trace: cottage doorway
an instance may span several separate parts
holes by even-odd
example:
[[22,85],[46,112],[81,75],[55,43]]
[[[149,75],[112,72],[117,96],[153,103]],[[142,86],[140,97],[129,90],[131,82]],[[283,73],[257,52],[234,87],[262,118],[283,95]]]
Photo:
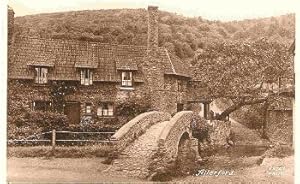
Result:
[[67,115],[69,122],[69,124],[79,124],[80,122],[80,103],[78,102],[66,102],[64,109],[64,114]]
[[183,111],[184,109],[184,104],[180,103],[177,103],[177,112]]

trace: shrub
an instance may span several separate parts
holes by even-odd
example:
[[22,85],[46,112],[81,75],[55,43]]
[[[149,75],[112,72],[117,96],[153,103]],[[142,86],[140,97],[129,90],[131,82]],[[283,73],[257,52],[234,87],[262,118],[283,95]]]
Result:
[[151,102],[150,97],[148,94],[145,94],[140,97],[134,96],[131,97],[126,100],[118,101],[116,105],[116,116],[121,117],[119,118],[120,120],[119,121],[125,122],[125,123],[132,119],[138,115],[142,113],[147,112],[151,110],[151,105],[150,107]]
[[51,112],[33,111],[29,111],[15,118],[9,117],[8,116],[9,121],[8,126],[8,139],[24,139],[31,135],[38,134],[42,132],[44,132],[49,131],[53,129],[60,130],[64,129],[67,125],[67,117],[64,115],[56,113]]
[[201,142],[205,140],[208,141],[210,141],[209,132],[209,125],[206,120],[198,116],[195,116],[195,117],[191,123],[192,133],[193,137],[197,138],[199,142],[200,141]]

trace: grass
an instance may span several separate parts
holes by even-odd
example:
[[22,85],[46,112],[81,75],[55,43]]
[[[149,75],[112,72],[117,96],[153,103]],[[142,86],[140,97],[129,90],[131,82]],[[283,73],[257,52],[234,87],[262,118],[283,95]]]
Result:
[[20,158],[27,157],[50,157],[50,156],[58,158],[80,158],[85,157],[83,158],[103,157],[107,157],[109,153],[113,152],[113,148],[112,146],[104,145],[92,145],[88,146],[67,146],[69,147],[59,146],[55,147],[55,149],[53,152],[51,146],[41,146],[23,147],[25,146],[19,147],[8,147],[7,150],[7,156],[10,157],[16,157]]

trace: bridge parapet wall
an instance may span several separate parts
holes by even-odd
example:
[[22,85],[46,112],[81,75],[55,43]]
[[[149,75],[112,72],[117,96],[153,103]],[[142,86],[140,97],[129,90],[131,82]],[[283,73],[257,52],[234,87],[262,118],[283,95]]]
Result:
[[182,112],[178,112],[174,117],[173,116],[167,125],[163,130],[161,134],[159,139],[160,145],[164,145],[167,154],[166,156],[171,159],[176,159],[178,151],[178,147],[181,136],[186,132],[188,133],[190,138],[192,137],[192,131],[190,128],[190,124],[193,118],[198,115],[195,114],[191,111],[180,111]]
[[160,122],[167,121],[171,118],[171,114],[164,112],[152,111],[150,112],[142,113],[130,121],[119,129],[111,138],[113,140],[117,140],[116,145],[118,150],[120,151],[122,150],[141,135],[150,127],[155,124]]

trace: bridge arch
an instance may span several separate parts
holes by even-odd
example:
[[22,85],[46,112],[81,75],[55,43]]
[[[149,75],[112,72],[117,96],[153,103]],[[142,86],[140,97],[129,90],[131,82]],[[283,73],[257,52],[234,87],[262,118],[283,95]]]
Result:
[[[126,175],[144,178],[153,178],[161,169],[166,170],[173,168],[168,167],[177,163],[178,153],[188,148],[189,152],[193,152],[195,154],[195,158],[199,157],[198,152],[198,140],[192,137],[192,131],[190,127],[191,122],[198,116],[191,111],[180,111],[171,118],[171,116],[165,113],[157,112],[144,113],[143,116],[139,116],[128,123],[121,128],[121,132],[117,132],[114,136],[117,141],[116,145],[122,148],[118,158],[113,163],[111,170],[114,171],[119,171],[126,172]],[[139,135],[136,137],[132,136],[134,135]],[[151,118],[152,116],[157,118]]]
[[178,149],[180,141],[183,135],[188,135],[190,140],[194,142],[192,145],[193,149],[197,152],[198,146],[197,148],[198,144],[197,140],[192,138],[192,130],[190,127],[191,121],[192,121],[198,116],[191,111],[181,111],[171,118],[169,122],[163,130],[161,134],[159,139],[161,147],[163,145],[167,151],[166,157],[169,159],[176,159],[178,153]]

